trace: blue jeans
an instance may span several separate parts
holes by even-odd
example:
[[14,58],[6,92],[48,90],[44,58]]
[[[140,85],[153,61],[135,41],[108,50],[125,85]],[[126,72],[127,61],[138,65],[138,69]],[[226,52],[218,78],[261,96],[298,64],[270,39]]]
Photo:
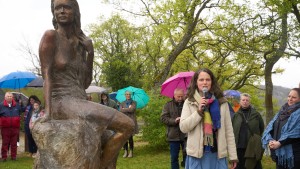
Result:
[[178,159],[179,157],[180,147],[181,147],[183,154],[183,164],[184,164],[186,157],[184,141],[170,141],[169,144],[170,144],[170,148],[171,162],[171,169],[179,169],[179,163]]

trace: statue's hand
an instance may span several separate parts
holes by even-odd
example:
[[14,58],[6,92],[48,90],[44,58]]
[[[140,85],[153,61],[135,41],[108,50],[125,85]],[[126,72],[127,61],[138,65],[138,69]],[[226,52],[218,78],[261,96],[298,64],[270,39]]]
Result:
[[87,51],[89,55],[93,55],[94,51],[93,47],[92,40],[88,39],[89,40],[84,41],[84,44],[85,48]]
[[81,35],[83,36],[80,36],[81,41],[86,51],[88,52],[89,56],[94,55],[94,51],[93,44],[92,40],[88,37]]

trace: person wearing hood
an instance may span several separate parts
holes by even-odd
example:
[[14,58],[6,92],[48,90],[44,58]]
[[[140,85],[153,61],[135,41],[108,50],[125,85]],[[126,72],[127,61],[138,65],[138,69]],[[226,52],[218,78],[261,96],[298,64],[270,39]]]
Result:
[[7,159],[7,155],[10,148],[11,161],[12,160],[16,160],[17,150],[17,143],[19,134],[20,126],[20,117],[21,109],[20,105],[16,103],[16,102],[13,98],[13,94],[10,92],[6,92],[4,101],[0,105],[0,129],[1,127],[2,144],[1,151],[2,159],[1,159],[4,163]]
[[110,99],[108,93],[104,92],[100,94],[100,104],[105,105],[107,106],[118,110],[118,108],[117,104],[114,100]]
[[186,151],[185,152],[186,135],[180,131],[179,125],[184,99],[184,90],[178,88],[174,90],[174,96],[173,100],[170,101],[165,104],[160,118],[161,122],[165,124],[167,128],[166,132],[166,136],[170,146],[170,147],[171,169],[179,169],[179,159],[178,161],[180,149],[183,151],[182,152],[183,159],[180,166],[184,167],[185,165]]

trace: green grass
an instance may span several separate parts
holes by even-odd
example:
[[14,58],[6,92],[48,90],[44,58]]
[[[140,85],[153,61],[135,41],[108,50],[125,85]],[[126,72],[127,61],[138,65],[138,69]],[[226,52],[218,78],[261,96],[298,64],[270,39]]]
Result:
[[165,169],[170,168],[169,156],[169,152],[166,150],[160,151],[162,150],[156,150],[152,149],[148,146],[141,146],[134,149],[133,158],[123,158],[123,150],[120,152],[117,164],[117,169]]
[[17,155],[17,161],[13,161],[8,158],[9,159],[5,162],[0,162],[0,168],[3,169],[32,169],[33,164],[33,160],[30,156],[29,158],[26,154],[28,153],[25,153],[21,155]]
[[[167,150],[159,150],[153,149],[148,146],[140,145],[135,148],[133,156],[135,157],[131,158],[124,158],[122,157],[123,153],[123,150],[120,152],[117,164],[117,169],[166,169],[170,168],[169,151]],[[25,154],[18,155],[17,161],[13,161],[9,160],[6,162],[0,162],[0,168],[3,169],[31,169],[33,164],[33,159],[30,157],[28,157],[27,153],[23,153]],[[272,169],[276,168],[274,162],[269,158],[271,157],[264,157],[262,161],[263,167],[265,169]],[[180,156],[180,162],[182,158]]]

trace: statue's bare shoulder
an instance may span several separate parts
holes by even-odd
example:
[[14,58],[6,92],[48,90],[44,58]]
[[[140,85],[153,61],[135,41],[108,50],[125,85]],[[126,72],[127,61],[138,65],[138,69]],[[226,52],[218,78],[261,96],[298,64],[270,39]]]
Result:
[[55,49],[56,43],[56,31],[54,30],[46,30],[40,42],[39,50],[40,56],[41,57],[42,57],[48,54],[52,53],[53,49]]
[[56,40],[56,31],[54,30],[49,30],[45,31],[45,32],[41,40],[40,47],[40,49],[42,49],[46,47],[50,47],[55,44]]

